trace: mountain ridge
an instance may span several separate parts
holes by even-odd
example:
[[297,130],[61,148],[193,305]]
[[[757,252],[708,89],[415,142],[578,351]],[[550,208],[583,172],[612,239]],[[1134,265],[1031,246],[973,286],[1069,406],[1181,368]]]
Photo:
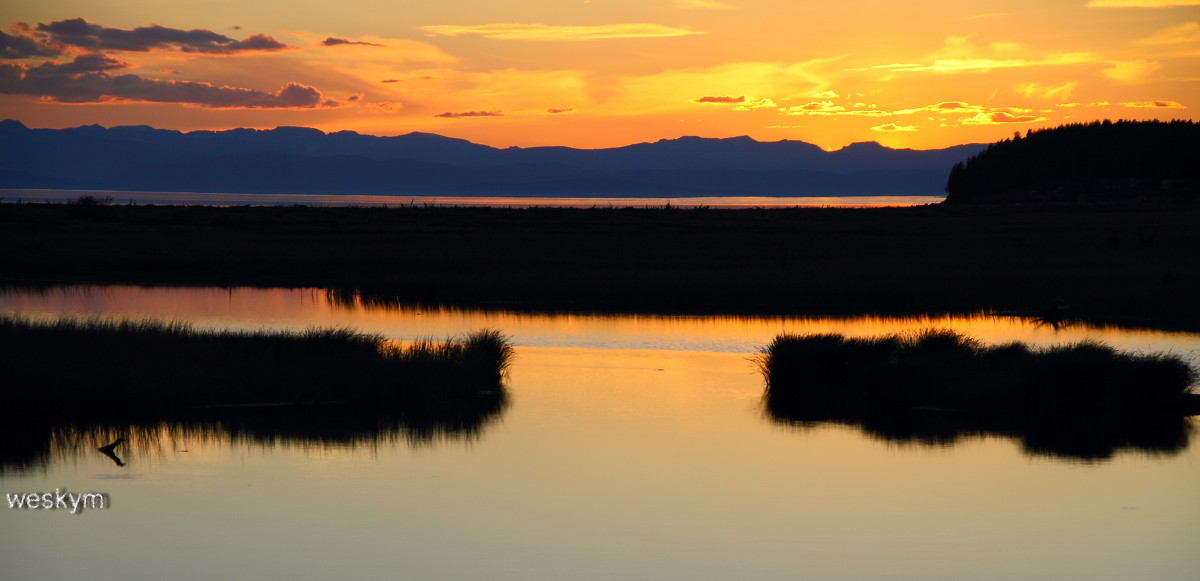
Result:
[[802,141],[761,142],[747,136],[716,138],[685,136],[612,148],[588,149],[552,146],[498,148],[433,133],[415,132],[397,136],[372,136],[350,131],[325,132],[314,128],[285,126],[269,129],[204,130],[188,132],[137,125],[105,128],[96,124],[64,129],[30,129],[17,120],[0,120],[0,187],[262,193],[607,196],[755,195],[766,196],[847,195],[940,195],[951,166],[982,150],[985,144],[966,144],[938,150],[891,149],[874,142],[857,142],[832,152]]

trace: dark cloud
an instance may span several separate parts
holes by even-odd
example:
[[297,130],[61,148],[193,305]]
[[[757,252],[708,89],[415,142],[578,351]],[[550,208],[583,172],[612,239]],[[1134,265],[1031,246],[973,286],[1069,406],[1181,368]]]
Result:
[[572,112],[574,110],[570,108],[553,108],[546,111],[546,112],[551,114],[555,114]]
[[694,100],[698,103],[717,103],[732,104],[745,102],[746,98],[745,96],[734,97],[728,96],[705,96]]
[[338,106],[338,101],[324,98],[316,88],[296,83],[289,83],[275,93],[223,86],[202,82],[150,79],[130,74],[113,74],[109,71],[129,68],[129,64],[106,55],[81,55],[70,63],[47,62],[36,66],[0,64],[0,94],[20,94],[33,95],[47,101],[67,103],[135,102],[184,104],[213,108],[309,108]]
[[62,55],[68,48],[52,41],[46,35],[38,33],[32,26],[23,22],[17,22],[10,28],[14,34],[10,35],[0,32],[0,56],[7,59],[18,59],[34,57],[53,57]]
[[384,45],[375,43],[352,41],[343,38],[327,37],[321,44],[325,46],[350,45],[359,45],[380,47]]
[[436,117],[447,118],[478,117],[494,117],[503,116],[503,113],[498,111],[470,111],[466,112],[445,112],[434,116]]
[[23,23],[19,23],[13,26],[13,31],[17,35],[10,35],[0,31],[0,58],[9,59],[20,59],[34,57],[46,57],[57,56],[61,54],[61,48],[36,37],[31,29]]
[[79,18],[37,25],[36,34],[43,43],[92,51],[114,51],[143,52],[155,49],[173,49],[188,53],[219,54],[230,54],[255,51],[275,51],[289,48],[289,46],[263,34],[255,34],[243,40],[237,40],[209,30],[201,29],[183,30],[154,25],[127,30],[104,27]]
[[398,79],[387,79],[380,81],[383,83],[396,83],[401,81]]

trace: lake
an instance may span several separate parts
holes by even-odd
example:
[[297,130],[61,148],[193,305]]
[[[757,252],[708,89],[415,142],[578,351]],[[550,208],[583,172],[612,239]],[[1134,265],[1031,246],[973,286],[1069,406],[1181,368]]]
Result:
[[202,193],[184,192],[137,192],[106,190],[72,190],[0,189],[0,199],[9,202],[68,202],[85,195],[101,198],[112,198],[112,202],[162,205],[251,206],[392,206],[529,207],[560,207],[573,208],[618,207],[652,208],[667,205],[680,208],[704,207],[722,209],[807,207],[896,207],[940,203],[946,196],[861,196],[783,197],[741,196],[714,197],[526,197],[350,195]]
[[[1200,363],[1200,334],[1074,326],[1059,328],[1016,317],[861,317],[835,318],[534,314],[406,305],[385,307],[339,299],[322,289],[189,288],[124,286],[67,286],[0,290],[0,312],[47,318],[63,314],[177,319],[212,328],[271,329],[347,326],[405,341],[495,327],[512,336],[518,354],[507,383],[509,402],[477,432],[423,437],[385,427],[367,436],[325,438],[243,424],[140,426],[117,452],[123,467],[95,450],[110,433],[55,432],[42,459],[0,471],[3,492],[101,492],[110,505],[74,515],[62,510],[7,510],[1,519],[3,576],[22,579],[106,578],[473,579],[1187,579],[1199,572],[1200,453],[1192,442],[1197,420],[1186,418],[1180,445],[1155,449],[1116,443],[1100,454],[989,432],[946,438],[894,438],[848,423],[789,423],[769,418],[761,404],[763,381],[750,359],[778,333],[821,331],[869,335],[935,327],[956,329],[990,343],[1020,340],[1042,346],[1093,338],[1130,351],[1179,353],[1195,367]],[[53,386],[18,386],[45,391],[53,406]]]

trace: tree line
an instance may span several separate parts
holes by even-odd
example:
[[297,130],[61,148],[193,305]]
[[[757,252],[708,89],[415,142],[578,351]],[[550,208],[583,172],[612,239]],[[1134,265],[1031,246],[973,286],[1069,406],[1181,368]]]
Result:
[[953,166],[946,185],[947,203],[1003,203],[1082,202],[1126,200],[1197,200],[1200,189],[1200,124],[1184,120],[1160,121],[1104,120],[1029,131],[1023,136],[1018,132],[1012,138],[991,144],[978,154]]

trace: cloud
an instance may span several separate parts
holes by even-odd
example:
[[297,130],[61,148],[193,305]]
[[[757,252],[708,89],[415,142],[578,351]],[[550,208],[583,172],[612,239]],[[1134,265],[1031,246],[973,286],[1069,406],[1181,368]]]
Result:
[[1077,82],[1067,82],[1061,85],[1041,85],[1037,83],[1028,83],[1016,86],[1014,90],[1027,98],[1051,101],[1054,100],[1064,100],[1069,99],[1074,90],[1080,84]]
[[1045,121],[1045,117],[1033,115],[1023,115],[1002,111],[995,111],[988,113],[982,112],[970,118],[964,119],[962,125],[995,125],[1017,123],[1029,123]]
[[828,58],[799,62],[733,62],[710,67],[695,67],[671,69],[648,75],[619,76],[606,85],[593,82],[587,87],[589,95],[602,106],[605,113],[642,115],[672,111],[682,106],[693,105],[697,96],[746,95],[746,102],[734,107],[747,105],[759,95],[768,95],[780,100],[809,95],[827,88],[829,84],[820,69],[837,58]]
[[469,26],[447,25],[422,26],[417,28],[432,36],[445,36],[478,35],[488,39],[503,40],[553,41],[574,41],[635,38],[673,37],[700,34],[704,33],[688,29],[655,24],[635,23],[583,26],[505,23]]
[[1026,56],[1027,50],[1019,44],[1007,42],[995,42],[983,47],[970,42],[970,36],[951,36],[945,41],[945,45],[942,49],[930,56],[931,62],[925,63],[894,63],[850,70],[883,70],[899,72],[924,72],[955,73],[986,72],[996,69],[1019,68],[1043,66],[1056,66],[1100,62],[1102,56],[1091,52],[1052,53],[1039,56]]
[[546,113],[552,114],[556,114],[569,113],[574,111],[574,109],[568,108],[552,108],[546,110]]
[[745,96],[734,97],[728,96],[705,96],[694,100],[697,103],[713,103],[730,104],[743,103],[747,100]]
[[280,51],[291,47],[268,36],[260,34],[252,35],[243,40],[236,40],[205,29],[184,30],[169,28],[154,24],[129,30],[108,28],[89,22],[81,17],[38,25],[32,33],[48,44],[79,48],[88,51],[110,51],[143,52],[154,50],[176,50],[187,53],[218,54],[232,54],[244,52]]
[[1188,44],[1200,42],[1200,23],[1194,22],[1186,22],[1181,24],[1163,29],[1146,38],[1139,40],[1139,44],[1158,45],[1165,45]]
[[368,112],[377,113],[394,113],[404,109],[404,105],[398,102],[394,102],[382,101],[384,102],[365,103],[360,106]]
[[384,46],[384,45],[376,43],[356,41],[351,41],[347,39],[334,37],[327,37],[321,44],[329,47],[341,45],[356,45],[380,47]]
[[1129,102],[1122,102],[1121,105],[1128,108],[1143,108],[1166,109],[1184,109],[1188,108],[1184,105],[1175,101],[1159,100],[1153,101]]
[[826,91],[818,92],[811,95],[812,98],[821,99],[828,99],[837,98],[841,96],[835,91],[828,90]]
[[1066,108],[1091,107],[1107,107],[1111,106],[1111,103],[1107,101],[1098,101],[1100,102],[1081,103],[1077,102],[1063,103],[1057,103],[1055,107]]
[[1106,69],[1100,70],[1102,74],[1109,78],[1120,82],[1134,84],[1143,82],[1148,76],[1162,67],[1160,63],[1152,61],[1140,60],[1133,61],[1119,61],[1113,62],[1111,67]]
[[678,8],[691,9],[707,9],[730,10],[737,9],[737,7],[725,3],[712,0],[674,0],[673,5]]
[[846,107],[835,104],[829,100],[811,102],[801,105],[789,107],[785,110],[788,114],[797,115],[830,114],[846,112]]
[[434,116],[436,117],[443,118],[455,118],[478,117],[496,117],[503,116],[503,113],[498,111],[468,111],[466,112],[445,112]]
[[915,132],[919,130],[913,125],[899,125],[895,123],[889,123],[882,125],[871,127],[871,130],[885,132]]
[[325,99],[317,89],[297,83],[288,83],[275,93],[198,82],[152,79],[130,74],[114,75],[110,71],[130,68],[129,64],[106,55],[80,55],[71,63],[46,62],[36,66],[0,64],[0,94],[21,94],[38,96],[42,101],[64,103],[172,103],[211,108],[264,109],[308,109],[341,105],[336,100]]
[[0,58],[9,59],[20,59],[34,57],[49,57],[62,55],[63,47],[50,42],[44,38],[39,38],[36,34],[27,24],[18,23],[11,28],[16,35],[10,35],[0,31]]
[[775,101],[769,98],[763,98],[765,99],[749,100],[733,108],[734,111],[748,111],[760,109],[765,109],[769,108],[773,109],[778,107]]
[[1121,8],[1125,7],[1140,8],[1158,8],[1188,6],[1200,6],[1200,0],[1091,0],[1087,5],[1088,7],[1099,8]]
[[973,105],[963,101],[945,101],[934,104],[916,108],[902,109],[891,112],[896,115],[908,115],[922,113],[930,113],[940,115],[952,115],[977,114],[986,111],[984,107],[977,105]]

